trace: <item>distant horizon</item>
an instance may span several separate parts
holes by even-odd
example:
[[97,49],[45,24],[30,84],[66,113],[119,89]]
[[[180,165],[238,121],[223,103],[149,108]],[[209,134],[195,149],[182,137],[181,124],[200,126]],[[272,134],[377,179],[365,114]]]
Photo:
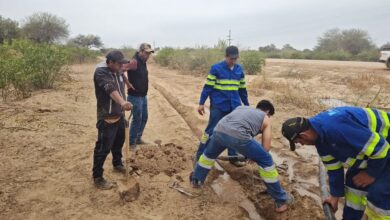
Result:
[[0,15],[22,23],[25,18],[36,12],[48,12],[65,19],[70,28],[70,38],[82,34],[92,34],[100,36],[106,48],[138,47],[139,43],[146,42],[153,44],[157,47],[170,47],[179,48],[203,46],[212,47],[220,40],[225,40],[230,29],[232,33],[232,44],[237,45],[241,48],[257,49],[261,46],[272,44],[279,48],[287,43],[299,50],[308,49],[312,50],[316,46],[318,37],[328,30],[333,28],[346,29],[356,28],[367,31],[372,39],[373,43],[379,47],[390,41],[390,32],[386,29],[390,20],[390,1],[384,0],[376,0],[368,2],[364,0],[346,0],[342,1],[332,0],[324,1],[298,0],[286,2],[282,0],[276,0],[271,2],[262,0],[249,0],[244,3],[230,0],[199,1],[191,2],[172,0],[161,2],[146,0],[141,3],[133,0],[129,1],[118,0],[110,2],[101,0],[91,1],[78,1],[74,0],[62,1],[35,0],[33,4],[26,0],[18,0],[10,1],[0,0]]

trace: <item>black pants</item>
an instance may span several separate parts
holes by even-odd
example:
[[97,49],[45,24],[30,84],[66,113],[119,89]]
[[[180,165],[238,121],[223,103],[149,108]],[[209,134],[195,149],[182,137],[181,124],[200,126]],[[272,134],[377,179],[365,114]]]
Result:
[[104,169],[103,168],[104,163],[108,154],[111,152],[113,157],[113,161],[112,162],[113,166],[117,166],[122,165],[122,149],[125,139],[125,121],[123,117],[120,120],[114,123],[110,124],[103,120],[99,120],[96,126],[98,130],[98,139],[95,146],[93,158],[93,178],[102,177]]

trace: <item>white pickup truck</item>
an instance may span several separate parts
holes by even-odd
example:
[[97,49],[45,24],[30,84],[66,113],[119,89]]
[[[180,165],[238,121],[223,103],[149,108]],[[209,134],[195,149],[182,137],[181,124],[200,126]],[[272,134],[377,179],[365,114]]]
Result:
[[388,69],[390,69],[390,47],[384,47],[382,48],[381,48],[380,52],[380,56],[379,61],[385,63]]

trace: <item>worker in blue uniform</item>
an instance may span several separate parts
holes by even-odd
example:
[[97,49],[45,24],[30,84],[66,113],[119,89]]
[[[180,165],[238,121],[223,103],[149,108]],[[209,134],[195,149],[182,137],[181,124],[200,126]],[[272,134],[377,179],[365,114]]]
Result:
[[[282,133],[290,142],[290,148],[295,151],[295,143],[299,143],[303,145],[315,145],[322,161],[327,169],[329,179],[330,193],[330,197],[324,200],[331,205],[334,211],[337,211],[338,202],[340,197],[345,197],[345,202],[343,214],[343,220],[351,220],[362,219],[364,213],[370,220],[390,219],[390,160],[389,147],[390,137],[389,133],[390,123],[389,121],[390,113],[375,109],[368,108],[348,107],[337,107],[321,113],[309,119],[303,118],[292,118],[285,121],[282,127]],[[344,167],[349,168],[344,176]]]
[[[248,97],[246,86],[245,77],[243,69],[237,62],[239,55],[239,51],[237,47],[233,46],[226,47],[225,56],[225,60],[213,65],[211,68],[201,94],[200,98],[198,111],[200,115],[205,115],[205,109],[204,105],[207,99],[210,98],[210,114],[208,124],[202,136],[196,155],[196,162],[204,151],[207,143],[215,127],[219,121],[221,119],[243,103],[244,105],[249,106]],[[236,160],[229,161],[234,165],[239,166],[245,165],[246,164]],[[236,155],[235,151],[228,147],[228,155],[232,156]]]

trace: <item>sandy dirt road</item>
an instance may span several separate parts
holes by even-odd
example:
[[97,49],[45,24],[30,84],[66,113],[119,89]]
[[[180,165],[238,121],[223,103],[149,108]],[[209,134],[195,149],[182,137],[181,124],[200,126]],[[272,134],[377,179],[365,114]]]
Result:
[[[117,190],[101,191],[92,186],[91,173],[92,153],[96,136],[96,105],[92,80],[94,64],[73,65],[72,81],[61,84],[54,90],[41,91],[24,100],[10,103],[0,103],[0,219],[249,219],[248,214],[232,199],[223,199],[212,190],[211,184],[218,175],[217,171],[212,172],[204,190],[190,190],[188,183],[188,175],[191,171],[192,163],[190,158],[197,146],[199,137],[207,122],[207,116],[200,117],[196,111],[197,101],[205,78],[187,75],[152,64],[150,66],[149,121],[145,132],[145,138],[150,144],[144,147],[135,158],[141,172],[137,178],[141,184],[141,194],[137,201],[130,203],[121,203]],[[283,185],[297,197],[297,202],[288,212],[280,215],[271,212],[273,206],[269,196],[264,193],[264,186],[257,177],[257,169],[253,164],[243,168],[235,168],[225,163],[221,163],[234,180],[240,184],[246,197],[255,204],[257,212],[267,219],[322,219],[317,177],[318,159],[312,147],[299,148],[295,154],[286,149],[286,141],[280,135],[280,122],[292,115],[307,115],[315,111],[303,111],[286,97],[284,87],[277,86],[289,82],[300,91],[311,92],[319,97],[343,98],[349,92],[353,95],[354,88],[349,89],[348,78],[355,79],[358,73],[373,72],[388,80],[388,73],[376,64],[365,65],[349,64],[335,66],[322,63],[311,63],[280,60],[268,60],[265,72],[267,77],[253,76],[248,77],[250,101],[253,106],[261,98],[272,99],[277,105],[277,114],[274,120],[274,136],[272,153],[279,168]],[[177,182],[182,186],[199,196],[195,198],[189,198],[169,188],[169,183]],[[108,179],[118,181],[123,176],[112,172],[110,155],[105,165],[105,174]],[[387,103],[385,99],[375,103],[387,108]],[[161,147],[154,144],[155,140],[162,140]],[[309,83],[323,86],[313,89]],[[388,96],[387,90],[380,95]],[[371,99],[363,97],[359,100]]]

